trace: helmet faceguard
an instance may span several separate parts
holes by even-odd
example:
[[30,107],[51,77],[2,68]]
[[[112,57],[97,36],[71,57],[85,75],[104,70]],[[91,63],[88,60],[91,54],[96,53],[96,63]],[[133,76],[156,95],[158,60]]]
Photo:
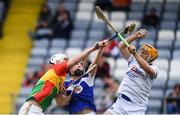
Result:
[[52,64],[62,63],[64,60],[68,60],[70,58],[66,55],[61,53],[58,53],[54,55],[50,58],[49,63]]
[[158,55],[158,50],[151,45],[149,44],[144,44],[141,48],[145,49],[149,55],[147,59],[147,62],[151,62],[157,58],[159,54]]

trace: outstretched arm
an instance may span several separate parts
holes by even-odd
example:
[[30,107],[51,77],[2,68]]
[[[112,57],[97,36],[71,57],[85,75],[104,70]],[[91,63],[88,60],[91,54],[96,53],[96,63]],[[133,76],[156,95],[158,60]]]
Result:
[[[131,55],[128,51],[128,50],[126,46],[122,40],[118,45],[119,48],[122,56],[123,58],[128,59]],[[146,35],[142,35],[140,31],[146,31],[144,29],[140,29],[140,30],[136,32],[136,33],[132,35],[127,38],[126,39],[126,40],[129,44],[139,38],[144,38],[145,36]]]
[[84,60],[89,54],[98,49],[102,47],[106,47],[108,45],[104,43],[103,42],[105,41],[101,41],[99,42],[98,42],[91,47],[87,49],[81,53],[77,56],[69,60],[67,64],[67,68],[71,68],[72,67],[82,60]]
[[95,47],[91,47],[87,49],[75,57],[69,60],[67,64],[67,68],[71,68],[72,67],[85,58],[91,53],[96,50],[98,49]]
[[[104,49],[99,49],[97,54],[95,58],[89,67],[88,69],[89,71],[89,68],[90,68],[94,65],[98,63],[98,61],[101,61],[99,60],[102,55],[102,50]],[[97,65],[89,74],[92,76],[94,76],[95,75],[97,70]]]
[[[102,55],[103,49],[103,47],[99,47],[101,48],[99,49],[97,54],[93,61],[89,67],[88,69],[89,69],[94,65],[99,63],[97,62],[99,62]],[[97,66],[90,72],[91,76],[95,76],[97,70]],[[111,41],[107,40],[102,41],[105,43],[102,43],[108,45],[111,43],[109,42]]]

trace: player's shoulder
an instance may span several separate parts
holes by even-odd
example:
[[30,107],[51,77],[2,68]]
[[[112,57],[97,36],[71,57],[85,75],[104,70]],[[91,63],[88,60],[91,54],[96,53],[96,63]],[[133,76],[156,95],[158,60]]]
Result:
[[156,73],[156,77],[159,73],[159,69],[156,63],[154,63],[154,62],[150,64],[150,66]]
[[159,70],[159,67],[155,64],[153,64],[149,66],[151,66],[151,67],[157,70]]
[[65,80],[64,83],[65,86],[71,83],[73,81],[71,80]]
[[68,61],[63,61],[63,62],[55,64],[54,64],[50,67],[56,68],[57,67],[66,68]]
[[82,78],[82,82],[83,81],[89,86],[93,86],[94,81],[94,77],[92,76],[90,75],[92,74],[88,74],[86,77]]
[[150,63],[150,66],[153,67],[158,68],[158,64],[157,66],[156,62],[154,62]]

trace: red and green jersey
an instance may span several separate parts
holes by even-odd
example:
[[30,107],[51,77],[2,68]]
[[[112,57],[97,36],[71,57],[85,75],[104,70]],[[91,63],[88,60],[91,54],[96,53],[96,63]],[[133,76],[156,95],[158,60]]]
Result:
[[52,68],[47,71],[41,78],[34,87],[31,92],[27,100],[27,101],[33,98],[34,99],[40,104],[43,110],[46,110],[47,108],[51,103],[55,96],[56,96],[63,90],[64,82],[67,71],[67,61],[65,61],[60,64],[56,64],[52,66]]

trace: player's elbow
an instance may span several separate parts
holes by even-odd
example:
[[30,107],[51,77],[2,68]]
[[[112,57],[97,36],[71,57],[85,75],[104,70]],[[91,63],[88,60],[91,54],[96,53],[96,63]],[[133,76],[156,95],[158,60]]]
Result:
[[150,77],[155,77],[156,76],[156,72],[152,69],[150,69],[146,72],[148,73]]
[[73,67],[74,65],[78,63],[79,62],[75,59],[70,59],[67,63],[67,68],[69,68],[69,69]]

